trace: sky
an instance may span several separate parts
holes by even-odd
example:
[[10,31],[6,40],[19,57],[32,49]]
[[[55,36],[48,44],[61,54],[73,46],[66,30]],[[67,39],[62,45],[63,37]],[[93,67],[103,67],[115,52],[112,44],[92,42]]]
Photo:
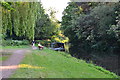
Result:
[[62,13],[68,4],[67,3],[71,1],[69,0],[41,0],[43,6],[46,11],[46,13],[50,13],[48,11],[48,9],[51,7],[57,11],[57,13],[55,15],[58,20],[61,21],[62,17]]

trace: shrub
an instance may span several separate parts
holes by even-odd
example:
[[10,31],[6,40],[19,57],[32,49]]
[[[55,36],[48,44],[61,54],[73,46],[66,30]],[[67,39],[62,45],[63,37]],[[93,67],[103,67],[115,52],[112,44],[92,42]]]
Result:
[[25,45],[29,45],[29,41],[27,40],[3,40],[2,42],[2,46],[16,46]]

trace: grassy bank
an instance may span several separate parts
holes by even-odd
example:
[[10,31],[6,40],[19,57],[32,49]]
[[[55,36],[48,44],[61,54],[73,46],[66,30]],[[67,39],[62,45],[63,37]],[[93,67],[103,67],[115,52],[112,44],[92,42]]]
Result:
[[[45,49],[40,51],[38,50],[34,50],[31,54],[27,54],[26,56],[20,65],[24,67],[19,68],[11,77],[12,78],[113,78],[118,77],[115,74],[108,71],[100,67],[96,66],[92,65],[94,64],[89,64],[82,60],[79,60],[63,52],[58,52],[47,49]],[[37,67],[43,67],[41,68],[35,68]]]

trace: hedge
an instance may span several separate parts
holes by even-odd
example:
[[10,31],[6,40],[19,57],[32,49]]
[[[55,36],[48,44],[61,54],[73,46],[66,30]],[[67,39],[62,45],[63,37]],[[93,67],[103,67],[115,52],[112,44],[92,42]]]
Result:
[[2,42],[2,46],[16,46],[25,45],[29,45],[30,44],[28,40],[3,40]]

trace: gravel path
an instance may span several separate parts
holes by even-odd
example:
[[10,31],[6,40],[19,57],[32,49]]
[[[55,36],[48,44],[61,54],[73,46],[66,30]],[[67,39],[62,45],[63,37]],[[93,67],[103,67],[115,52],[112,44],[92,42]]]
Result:
[[8,51],[12,53],[12,54],[9,58],[8,60],[2,62],[2,66],[0,66],[0,70],[2,71],[2,75],[1,78],[9,78],[14,72],[18,67],[19,63],[21,62],[24,57],[26,53],[30,53],[32,51],[29,49],[21,49],[17,50],[4,50],[4,52],[7,52]]

